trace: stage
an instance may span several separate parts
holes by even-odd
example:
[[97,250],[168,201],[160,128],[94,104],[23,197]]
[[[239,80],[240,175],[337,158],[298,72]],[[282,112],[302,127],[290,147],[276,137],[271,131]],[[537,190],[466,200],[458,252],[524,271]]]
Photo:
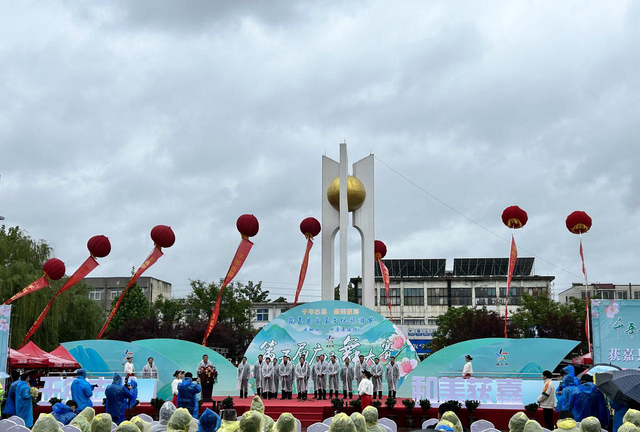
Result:
[[[263,400],[266,414],[275,420],[284,412],[288,412],[301,421],[302,427],[305,428],[314,423],[321,422],[325,419],[334,415],[334,410],[329,400],[316,400],[312,397],[304,402],[296,400],[294,395],[293,400],[283,400],[279,399]],[[430,418],[437,418],[437,408],[439,404],[435,403],[426,413],[417,405],[409,414],[402,404],[402,398],[398,398],[396,405],[391,412],[384,404],[385,396],[382,406],[378,408],[380,417],[388,417],[393,416],[399,428],[420,429],[422,422]],[[492,422],[498,430],[508,430],[509,419],[517,412],[523,412],[524,409],[487,407],[480,406],[472,416],[475,420],[482,419]],[[157,419],[157,410],[148,403],[142,403],[134,408],[128,416],[144,413]],[[239,416],[250,409],[252,397],[244,399],[233,397],[234,408]],[[203,403],[199,412],[203,412],[207,408],[217,410],[218,403],[222,401],[225,397],[214,397],[214,402]],[[469,416],[466,409],[462,408],[459,414],[462,424],[469,427]],[[36,413],[51,413],[51,406],[36,406]],[[542,410],[539,410],[534,419],[543,424]],[[350,414],[354,412],[354,408],[349,406],[340,411]],[[414,416],[413,426],[407,426],[407,416]],[[104,412],[103,405],[94,408],[98,414]],[[216,408],[212,407],[215,402]]]

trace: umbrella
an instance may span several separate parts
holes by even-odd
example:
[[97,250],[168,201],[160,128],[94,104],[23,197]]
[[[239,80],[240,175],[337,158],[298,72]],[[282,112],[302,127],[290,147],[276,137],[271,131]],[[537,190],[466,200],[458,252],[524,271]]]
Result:
[[616,371],[609,373],[600,373],[595,376],[596,386],[601,392],[613,400],[625,404],[629,402],[629,398],[640,402],[640,370],[636,369],[628,369],[626,370]]
[[593,376],[598,373],[611,372],[622,370],[620,367],[613,365],[600,363],[592,366],[588,369],[579,374],[577,377],[580,378],[585,374],[589,374]]

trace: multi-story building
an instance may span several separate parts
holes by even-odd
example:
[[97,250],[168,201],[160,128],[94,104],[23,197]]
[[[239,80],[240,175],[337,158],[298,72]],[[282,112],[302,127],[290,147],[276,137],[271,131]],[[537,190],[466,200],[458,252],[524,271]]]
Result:
[[[83,280],[92,287],[89,293],[89,298],[100,304],[107,314],[111,309],[111,304],[114,299],[120,296],[130,279],[130,277],[88,277]],[[138,278],[137,283],[142,289],[147,299],[152,303],[161,296],[165,298],[171,298],[172,288],[170,283],[150,277],[142,277]]]
[[[623,285],[608,283],[589,284],[589,297],[592,299],[633,299],[637,300],[640,299],[640,285],[631,283]],[[586,300],[586,294],[585,285],[581,283],[573,283],[572,287],[558,294],[559,301],[564,303],[568,302],[570,298],[577,298],[582,300]]]
[[[461,306],[480,307],[485,306],[503,316],[507,302],[507,284],[508,258],[455,258],[453,264],[453,270],[447,270],[445,259],[395,259],[383,260],[389,271],[390,278],[389,301],[393,323],[399,325],[415,346],[420,354],[425,355],[431,352],[428,346],[431,341],[437,318],[445,313],[451,307]],[[541,276],[533,274],[534,258],[518,258],[515,267],[508,300],[509,315],[515,312],[520,303],[523,292],[533,296],[542,295],[549,295],[554,276]],[[388,318],[390,313],[383,281],[378,267],[376,267],[375,292],[375,311]],[[362,278],[351,278],[356,290],[358,300],[360,304]]]
[[[253,328],[259,330],[282,313],[292,308],[294,303],[284,302],[262,302],[260,303],[253,303],[251,307],[251,324]],[[303,304],[302,302],[297,305]]]

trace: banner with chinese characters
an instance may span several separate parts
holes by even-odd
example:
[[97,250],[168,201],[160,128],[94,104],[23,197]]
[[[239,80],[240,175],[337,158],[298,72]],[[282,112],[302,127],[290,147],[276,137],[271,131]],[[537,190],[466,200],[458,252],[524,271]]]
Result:
[[6,374],[10,337],[10,331],[11,309],[11,305],[0,305],[0,371]]
[[623,368],[640,368],[640,336],[638,326],[640,326],[640,300],[606,300],[596,299],[591,301],[591,308],[593,343],[594,363],[603,363],[616,365]]
[[[256,336],[245,353],[249,363],[255,364],[259,355],[280,360],[287,354],[296,365],[299,361],[300,355],[304,355],[311,366],[315,363],[315,357],[324,354],[328,362],[331,355],[335,355],[342,366],[346,358],[350,359],[351,364],[355,364],[360,354],[364,356],[366,362],[370,367],[377,356],[384,369],[393,355],[400,367],[399,387],[405,378],[417,365],[419,360],[414,348],[406,336],[390,321],[374,311],[355,303],[336,301],[318,301],[301,305],[284,312],[264,327]],[[253,379],[249,382],[255,391],[255,383]],[[308,385],[312,387],[311,379]]]
[[[473,399],[479,400],[476,392],[480,391],[482,397],[493,403],[521,405],[535,402],[540,392],[541,373],[545,370],[553,370],[579,342],[570,340],[543,338],[509,339],[500,338],[484,338],[465,341],[440,349],[421,362],[406,379],[405,385],[398,390],[398,396],[409,398],[425,393],[429,399],[436,401],[463,398],[460,400]],[[471,380],[463,380],[462,373],[466,355],[471,355],[474,373]],[[534,390],[532,395],[528,390],[530,383],[534,383]],[[507,395],[511,398],[508,403],[505,399]],[[519,391],[514,390],[518,385]]]

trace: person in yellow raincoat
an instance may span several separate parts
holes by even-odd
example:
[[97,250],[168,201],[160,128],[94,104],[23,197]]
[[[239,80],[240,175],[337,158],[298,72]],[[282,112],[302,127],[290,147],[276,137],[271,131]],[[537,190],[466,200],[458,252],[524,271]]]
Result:
[[523,432],[525,424],[528,420],[528,418],[524,412],[518,412],[512,416],[510,420],[508,425],[509,429],[509,432]]
[[221,426],[218,432],[236,432],[239,427],[239,422],[237,419],[237,413],[235,409],[224,409],[222,415],[222,421]]
[[524,432],[543,432],[542,426],[535,420],[528,420],[524,428]]
[[297,432],[297,422],[295,418],[292,414],[288,413],[282,413],[279,417],[274,426],[274,432]]
[[353,412],[350,417],[356,429],[356,432],[365,432],[367,431],[366,422],[364,417],[361,413],[357,412]]
[[49,414],[40,414],[37,421],[35,423],[32,428],[32,432],[63,432],[58,422],[53,415]]
[[263,417],[263,422],[262,431],[271,431],[274,424],[274,420],[270,417],[264,414],[265,409],[264,404],[259,396],[254,396],[250,408],[251,411],[256,411],[260,413]]
[[369,432],[386,432],[386,429],[378,425],[378,409],[372,406],[368,406],[363,410],[362,414],[365,419],[367,430]]
[[329,432],[357,432],[354,424],[350,417],[344,413],[339,413],[333,417],[331,424],[329,428]]
[[625,423],[623,423],[623,425],[619,427],[618,431],[621,432],[640,432],[640,428],[636,427],[633,423],[627,422]]
[[441,421],[442,420],[448,421],[453,424],[454,430],[456,432],[464,432],[464,429],[457,415],[452,411],[447,411],[449,412],[445,412],[441,417]]
[[[193,418],[191,414],[187,409],[183,408],[178,408],[173,414],[169,420],[167,427],[167,432],[189,432]],[[138,430],[133,432],[139,432]]]
[[145,421],[141,418],[138,416],[133,416],[130,421],[136,425],[140,430],[140,432],[150,432],[151,427],[151,423]]
[[139,432],[139,428],[135,424],[130,421],[122,421],[115,430],[117,432]]
[[243,415],[239,423],[238,432],[263,432],[262,424],[263,426],[263,416],[260,412],[256,411],[249,411]]
[[95,416],[91,422],[91,432],[111,432],[112,423],[112,419],[110,415],[106,413],[102,413]]
[[623,423],[629,422],[633,424],[638,428],[640,428],[640,411],[639,411],[635,409],[629,409],[623,418]]

